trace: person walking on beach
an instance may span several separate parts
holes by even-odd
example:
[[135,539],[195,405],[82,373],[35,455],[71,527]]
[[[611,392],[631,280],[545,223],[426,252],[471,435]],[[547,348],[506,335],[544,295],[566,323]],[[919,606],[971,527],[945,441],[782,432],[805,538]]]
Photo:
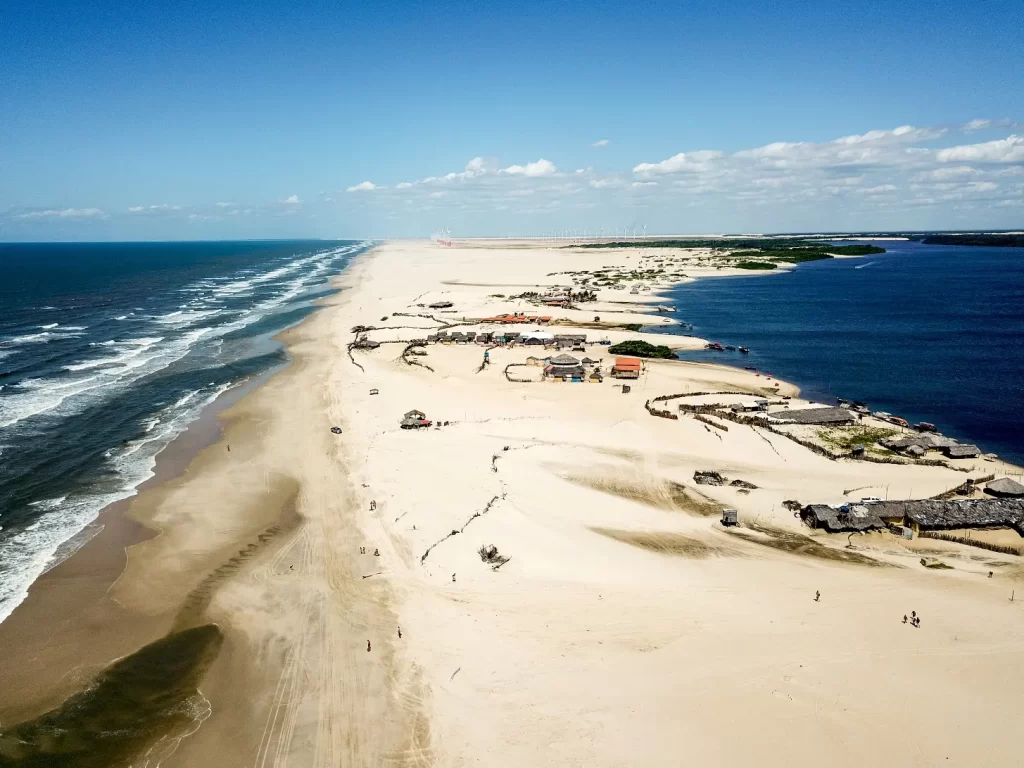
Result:
[[368,638],[367,645],[367,652],[370,653],[371,651],[371,643],[369,639]]
[[906,614],[903,617],[903,624],[907,624],[908,622],[908,618]]
[[820,591],[816,591],[815,600],[816,602],[820,602]]
[[399,625],[397,633],[400,640],[402,638],[402,634],[400,626]]

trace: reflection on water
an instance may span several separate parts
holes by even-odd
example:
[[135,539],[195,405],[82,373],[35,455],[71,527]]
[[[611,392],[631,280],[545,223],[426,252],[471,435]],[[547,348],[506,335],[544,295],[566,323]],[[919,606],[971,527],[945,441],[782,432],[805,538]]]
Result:
[[35,719],[0,730],[0,766],[16,766],[20,768],[52,768],[59,766],[82,768],[110,768],[114,766],[157,766],[161,758],[171,752],[179,739],[191,732],[209,713],[209,705],[198,689],[200,681],[220,649],[224,636],[215,624],[207,624],[171,634],[118,661],[104,671],[88,689],[70,697],[60,706]]

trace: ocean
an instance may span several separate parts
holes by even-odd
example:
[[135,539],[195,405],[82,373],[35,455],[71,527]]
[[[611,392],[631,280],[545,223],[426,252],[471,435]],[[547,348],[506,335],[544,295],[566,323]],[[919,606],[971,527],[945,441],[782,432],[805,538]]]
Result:
[[1024,249],[928,245],[904,241],[874,243],[887,249],[886,254],[806,263],[784,273],[705,279],[676,287],[665,295],[678,310],[675,319],[693,323],[693,329],[676,331],[751,349],[748,355],[732,352],[680,353],[679,357],[754,367],[800,386],[805,397],[831,404],[840,396],[911,420],[932,422],[944,433],[1018,464],[1024,464]]
[[226,389],[287,363],[284,347],[270,337],[316,310],[312,302],[334,292],[327,282],[370,244],[351,241],[159,243],[0,244],[0,622],[23,600],[32,581],[76,550],[96,528],[91,525],[104,506],[134,494],[136,486],[152,475],[156,455]]

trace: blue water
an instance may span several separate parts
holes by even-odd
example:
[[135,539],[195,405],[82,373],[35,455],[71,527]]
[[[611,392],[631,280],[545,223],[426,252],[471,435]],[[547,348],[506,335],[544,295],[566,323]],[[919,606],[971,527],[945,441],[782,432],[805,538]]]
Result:
[[67,554],[104,505],[132,494],[136,486],[151,475],[156,455],[221,393],[240,382],[287,362],[282,346],[269,338],[314,311],[313,300],[330,292],[328,281],[367,245],[350,241],[70,244],[0,244],[0,622],[20,603],[34,578]]
[[833,403],[837,396],[866,402],[873,410],[887,411],[911,420],[934,422],[944,434],[974,443],[1020,465],[1024,462],[1024,249],[924,245],[908,242],[878,242],[888,252],[882,255],[806,263],[787,273],[702,280],[675,288],[666,295],[679,308],[675,318],[693,323],[695,329],[679,331],[750,349],[750,354],[701,352],[679,356],[759,368],[799,385],[807,397]]

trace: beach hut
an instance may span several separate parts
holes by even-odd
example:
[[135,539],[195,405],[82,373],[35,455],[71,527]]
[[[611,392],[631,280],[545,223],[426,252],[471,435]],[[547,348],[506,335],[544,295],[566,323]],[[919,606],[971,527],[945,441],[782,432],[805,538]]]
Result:
[[538,345],[543,346],[551,343],[554,338],[553,334],[542,331],[528,331],[520,333],[518,340],[527,345]]
[[642,368],[642,361],[638,358],[631,358],[623,357],[616,359],[612,369],[612,377],[622,379],[638,379]]
[[946,455],[950,458],[960,459],[969,458],[977,458],[981,453],[979,448],[975,445],[964,445],[956,444],[945,449]]
[[565,354],[561,354],[550,358],[549,362],[552,366],[561,367],[575,367],[580,365],[580,360],[570,355]]
[[540,367],[545,366],[550,362],[550,358],[543,358],[536,356],[530,355],[532,356],[527,357],[525,361],[527,365],[532,366]]
[[405,414],[400,423],[401,429],[416,429],[430,426],[432,422],[428,420],[423,412],[416,410],[411,410]]
[[722,513],[721,524],[726,527],[738,525],[738,510],[730,508],[728,509],[724,509]]
[[593,369],[590,373],[587,379],[588,383],[603,383],[603,376],[599,369]]
[[857,415],[843,408],[821,407],[816,407],[770,414],[769,418],[775,422],[785,424],[820,425],[834,426],[847,425],[854,423],[857,419]]
[[990,495],[1001,498],[1024,498],[1024,485],[1009,478],[1002,478],[989,482],[984,489],[984,492]]

